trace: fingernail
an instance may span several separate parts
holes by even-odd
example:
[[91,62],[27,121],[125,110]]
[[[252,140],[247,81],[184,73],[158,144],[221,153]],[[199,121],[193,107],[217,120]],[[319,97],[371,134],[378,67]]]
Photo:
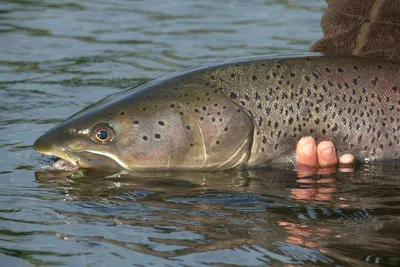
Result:
[[322,151],[322,156],[326,158],[327,159],[329,159],[333,157],[334,155],[334,150],[331,146],[330,148],[327,148]]
[[306,154],[307,155],[312,155],[314,152],[314,144],[306,144],[302,146],[301,149],[302,153]]

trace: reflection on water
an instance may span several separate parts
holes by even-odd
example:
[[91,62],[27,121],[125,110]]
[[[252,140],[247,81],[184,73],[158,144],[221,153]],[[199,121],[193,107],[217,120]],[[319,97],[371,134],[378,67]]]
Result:
[[300,175],[291,168],[254,170],[243,172],[126,174],[48,171],[45,167],[52,164],[53,160],[33,152],[32,143],[38,136],[72,114],[106,96],[156,77],[185,67],[223,59],[263,54],[306,51],[311,43],[321,36],[320,17],[325,6],[324,1],[260,0],[241,1],[235,0],[181,0],[111,1],[99,0],[27,1],[3,0],[0,4],[0,177],[2,185],[0,192],[0,257],[2,266],[210,266],[333,266],[400,265],[399,207],[400,171],[393,166],[362,166],[354,172],[323,173],[315,175],[302,171]]
[[[337,173],[297,179],[297,172],[291,170],[271,169],[209,173],[191,173],[115,174],[49,171],[35,173],[40,188],[52,188],[58,190],[57,200],[70,201],[81,207],[75,211],[58,210],[59,214],[70,220],[91,224],[106,236],[88,238],[95,242],[108,243],[148,255],[173,261],[196,264],[228,264],[244,266],[257,266],[279,262],[292,266],[309,262],[315,263],[319,266],[333,264],[360,264],[364,262],[390,264],[399,264],[398,249],[400,241],[389,234],[397,223],[396,217],[389,214],[397,209],[391,205],[400,198],[395,196],[399,186],[400,169],[395,167],[382,170],[382,166],[364,166],[352,173]],[[374,188],[375,194],[361,190],[363,186]],[[386,204],[388,195],[392,196],[392,204]]]

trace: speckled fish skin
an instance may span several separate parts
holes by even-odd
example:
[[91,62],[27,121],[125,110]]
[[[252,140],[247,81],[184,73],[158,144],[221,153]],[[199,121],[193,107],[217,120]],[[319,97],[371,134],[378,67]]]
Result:
[[[360,160],[400,162],[400,64],[396,62],[350,57],[309,56],[292,58],[261,58],[190,69],[168,77],[155,80],[95,105],[73,116],[35,141],[35,149],[42,153],[55,155],[85,167],[98,168],[121,167],[132,171],[206,169],[211,170],[268,165],[295,162],[295,144],[302,136],[312,136],[319,140],[333,140],[339,153],[354,153]],[[115,139],[107,144],[97,144],[91,140],[90,133],[97,124],[109,124],[115,131]],[[78,130],[73,133],[69,131],[72,127]]]

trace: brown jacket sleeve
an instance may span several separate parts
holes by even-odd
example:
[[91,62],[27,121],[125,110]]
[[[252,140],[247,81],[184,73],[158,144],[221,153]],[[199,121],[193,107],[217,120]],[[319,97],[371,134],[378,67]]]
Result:
[[325,54],[356,55],[361,56],[394,59],[400,59],[400,0],[326,0],[328,4],[328,8],[322,18],[321,25],[325,37],[318,41],[311,46],[310,51],[317,52],[321,52]]

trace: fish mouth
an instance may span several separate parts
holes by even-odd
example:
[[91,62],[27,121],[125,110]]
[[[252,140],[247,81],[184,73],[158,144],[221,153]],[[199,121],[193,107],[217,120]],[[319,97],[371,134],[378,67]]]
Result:
[[41,137],[40,138],[36,140],[33,146],[35,150],[36,151],[44,155],[57,157],[59,159],[51,166],[56,169],[67,170],[75,170],[81,168],[81,167],[78,162],[73,156],[69,154],[67,149],[58,147],[53,144],[52,144],[45,139]]
[[51,167],[62,170],[76,170],[80,168],[82,168],[79,164],[77,160],[76,160],[72,157],[66,152],[66,149],[61,149],[62,153],[53,152],[47,151],[41,151],[37,149],[34,149],[38,152],[44,155],[56,157],[56,161],[53,163]]
[[54,163],[52,167],[59,169],[75,170],[80,168],[93,170],[98,169],[119,169],[123,168],[129,170],[128,165],[121,160],[120,158],[113,154],[105,151],[101,151],[89,149],[82,149],[72,150],[56,144],[50,141],[42,136],[36,140],[33,146],[36,151],[44,155],[53,156],[60,158],[61,159]]
[[73,162],[60,158],[52,165],[53,168],[62,170],[66,170],[70,171],[72,170],[76,170],[80,168],[82,168],[78,165],[80,164],[74,163]]

